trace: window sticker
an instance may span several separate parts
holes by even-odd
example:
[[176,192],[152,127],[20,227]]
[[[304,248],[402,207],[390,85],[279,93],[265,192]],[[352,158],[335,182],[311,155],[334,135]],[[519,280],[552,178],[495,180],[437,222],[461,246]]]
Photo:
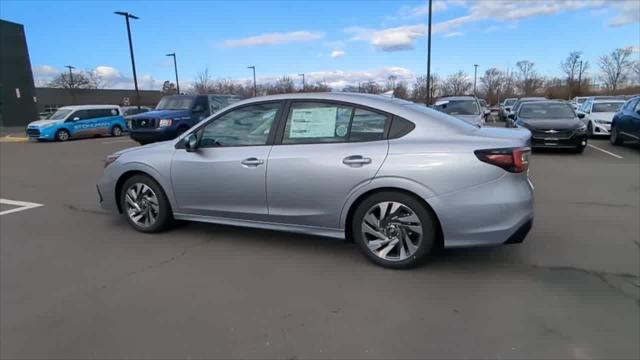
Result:
[[320,138],[333,137],[336,130],[337,111],[337,107],[316,107],[318,108],[298,109],[293,109],[292,114],[289,138]]

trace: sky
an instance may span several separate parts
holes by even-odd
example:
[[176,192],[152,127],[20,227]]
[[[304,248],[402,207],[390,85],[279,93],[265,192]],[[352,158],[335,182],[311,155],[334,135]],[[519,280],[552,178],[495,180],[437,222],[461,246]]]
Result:
[[[337,0],[291,1],[30,1],[2,0],[0,4],[0,19],[24,24],[36,84],[44,84],[68,65],[81,69],[90,69],[101,75],[109,88],[133,88],[132,75],[124,17],[113,15],[113,11],[127,11],[141,18],[131,22],[138,80],[142,89],[159,89],[165,80],[174,81],[173,61],[164,54],[176,52],[180,82],[182,89],[206,68],[215,77],[246,81],[253,76],[247,66],[255,65],[259,84],[286,75],[300,81],[298,74],[305,73],[307,81],[325,81],[335,89],[369,80],[383,82],[391,75],[409,82],[426,72],[427,1],[343,1]],[[461,69],[473,77],[473,64],[479,64],[478,76],[488,68],[512,69],[520,59],[534,62],[539,73],[548,76],[561,76],[560,63],[572,51],[581,51],[591,65],[587,75],[596,74],[598,57],[618,48],[633,47],[633,57],[640,60],[640,0],[433,0],[432,71],[444,77]]]

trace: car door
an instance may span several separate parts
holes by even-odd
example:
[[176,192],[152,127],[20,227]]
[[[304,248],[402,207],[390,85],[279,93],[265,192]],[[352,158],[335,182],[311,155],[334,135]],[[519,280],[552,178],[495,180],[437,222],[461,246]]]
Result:
[[235,108],[216,117],[194,131],[198,139],[198,147],[196,151],[188,152],[179,145],[172,159],[171,177],[177,208],[175,212],[184,214],[263,221],[267,214],[266,193],[265,185],[268,157],[273,137],[273,128],[281,111],[282,102],[268,102]]
[[346,104],[317,101],[295,101],[290,103],[288,111],[280,125],[275,144],[269,156],[269,165],[267,169],[267,197],[270,220],[274,222],[328,228],[338,228],[342,207],[348,196],[353,190],[372,181],[387,155],[388,143],[384,138],[385,129],[389,124],[390,118],[387,114]]
[[70,123],[69,128],[72,137],[82,137],[89,136],[89,128],[87,120],[89,119],[89,115],[88,110],[77,110],[67,117],[66,122]]
[[628,127],[627,133],[636,140],[640,140],[640,99],[636,103],[634,108],[629,111],[628,117],[629,117],[626,123]]

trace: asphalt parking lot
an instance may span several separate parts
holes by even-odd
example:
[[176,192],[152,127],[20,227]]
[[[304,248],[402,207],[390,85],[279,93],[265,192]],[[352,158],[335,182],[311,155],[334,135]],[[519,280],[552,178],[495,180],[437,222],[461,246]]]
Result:
[[594,140],[582,155],[540,151],[532,155],[531,175],[536,191],[536,217],[533,229],[523,244],[481,249],[448,250],[423,267],[407,271],[386,270],[368,262],[352,244],[318,237],[204,224],[187,224],[157,236],[135,233],[123,219],[100,210],[94,185],[102,170],[102,158],[116,150],[136,145],[125,136],[54,143],[0,142],[0,198],[22,203],[2,203],[0,219],[0,354],[3,359],[67,358],[150,358],[297,358],[513,358],[638,359],[640,350],[640,147],[612,147],[606,139]]

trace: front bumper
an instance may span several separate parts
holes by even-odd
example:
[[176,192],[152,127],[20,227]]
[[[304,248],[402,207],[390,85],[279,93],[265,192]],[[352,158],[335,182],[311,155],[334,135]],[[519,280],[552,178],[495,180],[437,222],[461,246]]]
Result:
[[594,122],[592,122],[593,126],[593,135],[610,135],[611,125],[611,123],[607,123],[603,124]]
[[129,129],[129,136],[135,141],[148,143],[153,142],[164,141],[174,139],[177,135],[177,129],[171,128],[153,128],[151,129]]
[[24,130],[27,136],[30,140],[53,140],[54,138],[55,131],[51,131],[51,130],[47,128],[33,127],[28,127]]
[[582,147],[586,146],[587,142],[587,138],[586,134],[576,134],[568,138],[556,138],[549,136],[548,137],[532,136],[531,144],[532,148],[570,148],[574,149],[578,147]]

